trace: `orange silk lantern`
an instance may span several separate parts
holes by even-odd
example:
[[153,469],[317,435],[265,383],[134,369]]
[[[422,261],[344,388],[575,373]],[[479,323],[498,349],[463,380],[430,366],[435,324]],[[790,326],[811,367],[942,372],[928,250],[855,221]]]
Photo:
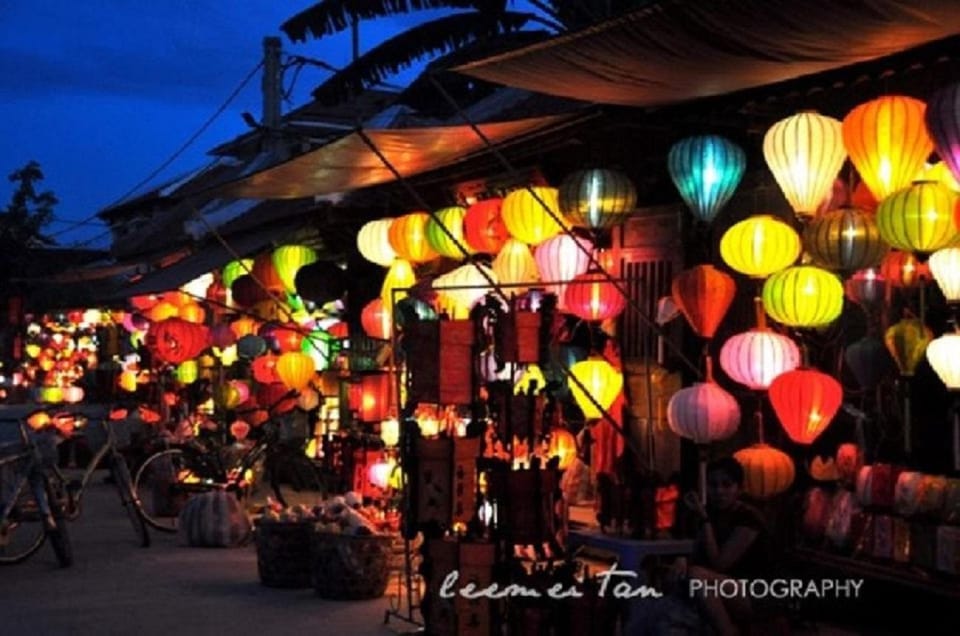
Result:
[[843,394],[841,385],[832,377],[814,369],[796,369],[782,374],[775,378],[768,389],[769,398],[783,428],[794,442],[807,445],[813,443],[831,422],[842,402]]
[[594,270],[576,276],[564,292],[563,304],[568,312],[588,321],[602,321],[614,318],[624,311],[626,307],[626,300],[623,294],[605,273]]
[[564,428],[555,428],[550,431],[550,441],[548,451],[548,457],[559,457],[559,462],[558,469],[565,470],[571,466],[577,454],[577,446],[575,437],[570,431]]
[[378,297],[374,299],[365,306],[361,313],[361,324],[364,330],[370,337],[385,340],[390,339],[392,328],[392,318],[389,309],[385,307],[382,299]]
[[674,277],[671,288],[673,301],[681,311],[693,330],[701,337],[709,339],[714,336],[719,325],[723,319],[736,293],[736,283],[732,277],[710,265],[700,265],[682,272]]
[[468,245],[477,252],[481,253],[494,254],[498,253],[510,236],[501,216],[501,210],[504,199],[494,198],[478,202],[469,207],[463,220],[464,232],[464,237]]
[[913,253],[891,249],[884,258],[880,266],[880,276],[894,287],[912,287],[930,279],[931,275],[928,263],[919,261]]
[[[285,286],[273,262],[273,257],[271,252],[265,252],[255,257],[252,272],[252,276],[257,284],[265,289],[273,295],[282,295],[285,290]],[[236,299],[237,291],[236,286],[239,279],[234,284],[234,296]]]
[[250,317],[241,317],[230,324],[230,329],[236,337],[238,339],[248,335],[256,335],[260,327],[260,323],[256,320]]
[[785,453],[765,444],[761,443],[740,450],[734,453],[734,458],[740,463],[744,470],[744,490],[748,495],[757,499],[766,499],[786,491],[793,483],[795,476],[795,467],[792,459]]
[[149,310],[147,315],[150,320],[154,322],[160,322],[167,319],[177,317],[179,313],[179,308],[166,300],[162,300],[156,304]]
[[426,228],[431,216],[425,212],[415,212],[396,218],[391,225],[388,234],[390,245],[399,258],[414,263],[424,263],[438,258],[439,254],[431,247],[426,237]]
[[362,375],[360,382],[350,385],[349,404],[350,408],[356,411],[359,419],[366,422],[378,422],[387,418],[390,404],[390,375],[385,373]]
[[203,307],[196,303],[190,303],[180,307],[178,317],[189,322],[197,324],[202,324],[204,321],[206,316],[206,312]]
[[298,351],[284,353],[279,356],[276,366],[276,372],[282,383],[291,390],[301,391],[309,385],[315,374],[315,364],[312,357]]

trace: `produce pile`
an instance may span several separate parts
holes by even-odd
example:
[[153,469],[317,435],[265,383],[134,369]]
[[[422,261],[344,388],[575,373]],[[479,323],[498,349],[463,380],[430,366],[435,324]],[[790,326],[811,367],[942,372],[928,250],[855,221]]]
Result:
[[259,523],[314,523],[316,531],[337,534],[364,535],[391,534],[397,531],[397,519],[385,516],[382,510],[374,506],[363,506],[361,497],[354,492],[328,498],[312,506],[301,504],[286,507],[269,497],[258,520]]

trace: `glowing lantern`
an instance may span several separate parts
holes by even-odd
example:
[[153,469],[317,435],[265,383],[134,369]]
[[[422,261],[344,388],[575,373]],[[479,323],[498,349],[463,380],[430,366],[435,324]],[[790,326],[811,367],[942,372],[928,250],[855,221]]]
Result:
[[525,394],[529,394],[532,389],[538,392],[543,390],[547,383],[542,371],[538,365],[534,364],[528,364],[514,386],[514,395]]
[[357,247],[362,256],[369,261],[388,268],[397,255],[390,243],[389,236],[390,227],[395,220],[391,218],[383,218],[366,223],[360,229],[357,236]]
[[335,349],[336,339],[329,333],[323,330],[314,330],[302,341],[301,350],[312,357],[317,371],[321,371],[329,368],[332,364],[335,355]]
[[811,112],[803,112],[776,122],[765,134],[763,145],[764,157],[780,188],[796,214],[801,217],[815,216],[818,207],[830,193],[835,178],[843,165],[846,155],[842,137],[842,124],[839,120]]
[[426,236],[426,226],[430,219],[429,213],[421,212],[415,212],[396,218],[391,225],[388,234],[390,245],[399,258],[414,263],[423,263],[433,260],[439,256],[428,243]]
[[380,424],[380,437],[386,447],[393,447],[398,444],[400,435],[400,428],[398,420],[395,418],[390,418],[383,420]]
[[920,100],[903,96],[884,96],[853,108],[843,120],[842,129],[844,143],[851,161],[875,198],[881,201],[893,193],[907,186],[919,172],[933,149],[933,144],[924,125],[925,104]]
[[[297,402],[291,395],[291,391],[282,383],[272,383],[258,386],[256,397],[257,403],[264,409],[273,414],[282,414],[293,410],[296,406]],[[257,419],[251,419],[251,424],[257,426]]]
[[260,327],[260,323],[256,320],[250,317],[241,317],[230,324],[230,329],[237,339],[247,335],[256,335]]
[[729,438],[737,431],[741,417],[739,405],[733,396],[712,381],[694,383],[693,386],[682,389],[673,394],[668,403],[667,412],[668,425],[675,433],[698,444],[705,444]]
[[572,465],[577,453],[577,446],[575,437],[570,431],[564,428],[555,428],[550,431],[550,441],[548,451],[548,457],[559,457],[558,469],[562,470],[566,470]]
[[931,165],[928,165],[916,179],[922,181],[927,180],[937,182],[954,192],[960,193],[960,184],[951,172],[947,164],[943,161],[939,161]]
[[798,367],[801,361],[800,352],[793,340],[788,337],[766,329],[754,329],[735,335],[726,340],[721,349],[719,360],[721,367],[733,380],[754,390],[766,390],[773,380],[782,374]]
[[229,427],[230,434],[238,441],[242,441],[246,439],[249,434],[251,426],[243,420],[235,420]]
[[700,265],[684,271],[674,277],[671,287],[673,301],[683,314],[693,330],[701,337],[709,339],[713,337],[720,323],[723,319],[736,293],[736,283],[732,277],[710,265]]
[[171,303],[164,301],[160,301],[151,308],[148,313],[149,319],[154,322],[160,322],[172,318],[176,318],[179,313],[179,308]]
[[722,136],[710,135],[686,138],[673,145],[668,154],[668,168],[672,180],[686,204],[698,219],[710,223],[732,196],[744,174],[746,162],[745,152],[735,144]]
[[761,443],[740,450],[734,453],[734,458],[740,463],[744,470],[744,490],[746,494],[757,499],[766,499],[786,491],[793,483],[795,476],[795,467],[792,459],[785,453],[765,444]]
[[792,227],[783,221],[770,215],[755,215],[739,222],[730,227],[723,235],[720,242],[720,253],[725,263],[738,272],[754,278],[764,278],[793,264],[801,252],[801,239]]
[[612,227],[623,222],[633,212],[636,205],[637,195],[635,187],[629,178],[620,172],[606,169],[592,169],[573,172],[564,179],[559,188],[559,210],[573,225],[591,229],[603,229]]
[[176,318],[171,318],[154,324],[148,334],[148,344],[156,357],[163,362],[178,364],[198,356],[209,344],[209,330],[204,326],[195,324]]
[[361,313],[361,324],[366,334],[373,338],[384,340],[390,339],[392,328],[392,320],[389,308],[385,307],[382,299],[378,297],[374,299],[365,306]]
[[956,179],[960,179],[960,84],[953,83],[935,92],[928,101],[925,116],[925,124],[935,146],[938,154]]
[[95,325],[100,323],[103,319],[103,314],[100,310],[96,309],[89,309],[83,312],[82,319],[82,323],[90,325]]
[[188,360],[177,366],[174,374],[177,381],[183,385],[191,384],[197,380],[199,376],[199,368],[197,362],[194,360]]
[[372,485],[382,490],[386,490],[390,484],[391,473],[396,469],[396,464],[391,460],[371,464],[367,471],[367,478]]
[[602,321],[614,318],[624,311],[626,307],[626,299],[605,273],[598,271],[590,271],[575,277],[571,284],[567,286],[564,292],[563,305],[569,313],[588,321]]
[[[516,239],[510,238],[504,242],[502,247],[492,263],[492,269],[499,282],[505,284],[517,284],[534,283],[538,281],[540,276],[536,261],[528,245]],[[527,287],[512,287],[504,289],[505,293],[519,295],[527,291]]]
[[953,303],[960,302],[960,248],[952,247],[939,250],[930,257],[928,263],[933,276],[948,302]]
[[[457,260],[462,260],[473,251],[465,241],[464,230],[464,220],[467,209],[457,206],[439,209],[428,221],[426,225],[426,238],[429,244],[436,252],[442,256]],[[458,244],[467,251],[466,255]]]
[[235,281],[241,276],[249,274],[252,270],[254,261],[253,259],[248,258],[229,262],[223,269],[221,276],[223,284],[226,288],[231,289]]
[[884,341],[889,352],[896,362],[902,376],[908,377],[914,375],[916,369],[923,357],[928,344],[933,340],[933,332],[916,318],[904,318],[887,329]]
[[[271,252],[264,252],[255,257],[251,275],[257,285],[268,291],[267,298],[270,294],[282,296],[286,288],[274,264]],[[236,296],[238,290],[234,289],[234,295]]]
[[302,391],[298,397],[297,402],[297,406],[304,411],[311,411],[317,408],[320,402],[320,394],[311,388],[307,388]]
[[147,312],[160,301],[160,297],[156,295],[148,295],[134,296],[130,298],[130,304],[137,310],[143,312]]
[[74,404],[81,402],[83,399],[85,394],[83,388],[76,386],[70,386],[62,388],[62,398],[65,403]]
[[180,307],[178,313],[178,317],[189,322],[197,324],[202,324],[206,317],[206,312],[203,307],[195,303],[190,303]]
[[[385,277],[381,290],[380,296],[383,301],[385,306],[392,307],[394,302],[400,301],[408,295],[405,290],[416,285],[416,278],[411,265],[408,261],[401,259],[396,259],[390,266]],[[399,290],[395,292],[392,290]]]
[[286,245],[276,248],[271,255],[272,263],[287,293],[296,293],[295,279],[297,271],[301,268],[317,261],[317,255],[316,251],[308,247],[300,245]]
[[137,382],[137,371],[128,370],[120,373],[118,379],[118,383],[121,389],[128,392],[134,392],[138,389]]
[[278,352],[300,351],[304,337],[297,325],[292,323],[284,325],[276,325],[270,334],[270,344],[275,347]]
[[503,199],[499,198],[492,198],[475,203],[468,208],[463,221],[464,229],[464,236],[467,243],[473,250],[480,253],[495,254],[499,252],[506,241],[511,237],[503,221],[501,214]]
[[835,275],[820,268],[808,266],[797,266],[784,270],[773,275],[765,281],[762,293],[763,306],[767,313],[775,320],[785,325],[795,327],[816,327],[828,325],[842,313],[844,292],[843,285]]
[[947,333],[930,342],[926,349],[926,355],[931,366],[947,388],[952,391],[960,390],[960,333]]
[[536,247],[534,254],[541,280],[555,284],[543,285],[547,292],[557,295],[559,310],[566,310],[563,304],[565,285],[564,283],[587,271],[590,265],[590,255],[593,249],[593,244],[589,240],[581,238],[574,238],[566,234],[562,234],[545,240]]
[[922,283],[932,276],[927,262],[921,262],[910,252],[891,250],[884,258],[880,267],[880,274],[892,287],[910,287]]
[[443,298],[449,301],[448,311],[450,318],[455,319],[466,317],[473,305],[492,289],[490,281],[497,282],[496,277],[491,269],[479,263],[468,263],[436,278],[433,283],[433,288],[442,293]]
[[349,403],[350,408],[356,411],[359,419],[366,422],[375,422],[385,420],[388,414],[390,403],[390,375],[385,373],[363,375],[359,383],[352,384],[350,388]]
[[213,352],[219,359],[221,364],[225,367],[230,367],[239,359],[238,348],[236,344],[234,344],[221,349],[214,347]]
[[31,430],[38,431],[51,424],[52,420],[49,414],[44,411],[38,411],[33,413],[26,418],[26,421]]
[[564,229],[559,204],[559,194],[557,189],[548,187],[531,187],[512,191],[504,198],[501,210],[501,218],[510,235],[519,240],[530,245],[538,245],[544,241],[561,233]]
[[881,235],[891,246],[902,250],[923,253],[928,253],[950,245],[957,233],[953,218],[960,196],[939,183],[927,181],[922,181],[889,196],[880,203],[876,213],[877,225]]
[[300,391],[307,387],[313,378],[315,371],[315,366],[312,358],[308,355],[298,352],[285,352],[277,359],[275,371],[280,380],[288,389]]
[[[605,360],[599,357],[592,357],[586,360],[573,364],[570,368],[570,373],[586,390],[603,410],[608,409],[622,389],[623,383],[623,374]],[[598,419],[604,416],[593,402],[573,379],[568,379],[568,385],[578,406],[586,419]]]
[[804,231],[803,244],[815,264],[830,270],[847,272],[876,266],[880,264],[889,247],[881,237],[878,227],[872,216],[856,208],[845,208],[828,212],[811,221]]
[[769,398],[783,428],[794,442],[807,445],[813,443],[831,422],[842,402],[843,394],[841,385],[833,378],[819,371],[811,369],[796,369],[782,374],[773,380],[768,389]]
[[870,390],[876,388],[887,371],[892,365],[892,361],[886,347],[882,341],[875,337],[866,336],[847,346],[844,352],[844,359],[854,376],[857,382],[863,389]]
[[886,279],[873,269],[865,269],[855,273],[844,282],[844,290],[847,298],[860,305],[869,312],[880,308],[883,304],[887,285]]

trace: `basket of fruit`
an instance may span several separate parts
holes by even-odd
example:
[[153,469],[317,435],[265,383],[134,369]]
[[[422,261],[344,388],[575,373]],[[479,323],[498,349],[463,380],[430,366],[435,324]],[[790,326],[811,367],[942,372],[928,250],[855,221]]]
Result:
[[309,588],[312,584],[312,537],[317,519],[315,510],[302,505],[298,505],[285,509],[268,508],[255,523],[255,541],[257,552],[257,564],[260,581],[264,586],[283,588]]

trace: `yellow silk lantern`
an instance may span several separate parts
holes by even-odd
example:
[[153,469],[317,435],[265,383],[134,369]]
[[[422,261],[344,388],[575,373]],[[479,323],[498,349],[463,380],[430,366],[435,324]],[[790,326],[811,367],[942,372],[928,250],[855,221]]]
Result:
[[179,316],[179,307],[165,300],[159,302],[149,310],[148,317],[152,322],[161,322],[169,318],[174,318]]
[[833,274],[825,270],[811,266],[797,266],[775,273],[766,280],[763,287],[762,298],[764,309],[776,321],[792,327],[817,327],[827,325],[839,317],[843,307],[844,290],[841,281]]
[[876,222],[881,235],[890,245],[901,250],[922,253],[928,253],[950,245],[955,238],[957,233],[953,218],[960,196],[939,183],[931,181],[920,181],[885,198],[878,207],[876,213]]
[[253,270],[254,259],[250,258],[246,258],[229,262],[222,270],[222,283],[229,290],[238,277],[249,274]]
[[397,256],[389,241],[389,231],[394,219],[390,217],[371,221],[363,225],[357,234],[357,247],[362,256],[369,261],[388,268]]
[[308,247],[300,245],[286,245],[276,248],[272,253],[272,260],[275,268],[287,293],[296,293],[295,276],[300,268],[316,262],[318,258],[316,251]]
[[[504,198],[501,210],[501,218],[511,236],[530,245],[536,245],[562,232],[564,228],[556,219],[563,219],[560,212],[558,189],[549,187],[530,187],[536,197],[526,188],[513,191]],[[543,206],[548,207],[549,213]]]
[[[428,220],[426,227],[426,238],[431,247],[442,256],[457,260],[463,260],[467,255],[475,253],[473,249],[466,243],[464,231],[464,218],[466,214],[466,208],[455,206],[441,209],[435,212],[433,216]],[[461,250],[458,244],[466,250],[466,254]]]
[[948,247],[937,251],[929,258],[928,263],[933,276],[949,304],[960,302],[960,248],[954,247]]
[[190,323],[201,324],[204,322],[206,315],[205,309],[197,303],[190,303],[179,307],[177,318],[178,317]]
[[397,258],[391,264],[386,275],[382,286],[380,295],[385,307],[393,308],[393,301],[399,302],[408,295],[406,291],[398,291],[394,294],[393,290],[405,290],[413,286],[416,282],[416,278],[412,267],[409,261]]
[[842,125],[843,140],[851,161],[877,201],[881,201],[893,193],[909,185],[924,166],[926,160],[935,147],[924,121],[926,106],[922,101],[907,96],[884,96],[855,107],[844,119]]
[[928,345],[933,339],[933,332],[916,318],[904,318],[887,329],[885,336],[885,345],[896,362],[902,376],[913,376],[917,367],[922,359]]
[[952,391],[960,391],[960,333],[947,333],[930,342],[926,350],[926,355],[931,366],[948,389]]
[[[532,252],[527,244],[516,239],[511,238],[506,241],[493,261],[492,269],[499,282],[505,284],[515,284],[536,283],[539,279],[539,271]],[[505,293],[519,295],[524,293],[527,289],[526,287],[505,288]]]
[[528,364],[521,375],[514,385],[514,394],[516,395],[529,393],[531,389],[535,388],[536,392],[542,391],[545,387],[547,383],[542,371],[537,364]]
[[947,165],[944,161],[939,161],[931,165],[926,165],[916,179],[921,181],[925,180],[937,182],[954,192],[960,193],[960,184]]
[[426,230],[427,224],[431,216],[425,212],[415,212],[396,218],[392,223],[388,233],[389,243],[399,258],[415,263],[423,263],[436,259],[439,255],[429,244],[426,237]]
[[[604,410],[608,409],[622,389],[623,383],[623,374],[601,357],[592,357],[586,360],[576,363],[570,367],[570,373],[586,390]],[[586,419],[597,419],[603,417],[602,413],[593,402],[573,379],[568,379],[568,385],[576,402],[582,411]]]
[[473,305],[486,294],[492,290],[491,281],[498,282],[495,275],[491,269],[479,263],[469,263],[436,278],[433,283],[433,288],[441,293],[448,304],[446,308],[452,319],[459,319],[466,318]]
[[277,360],[275,370],[282,383],[289,389],[300,391],[304,389],[309,385],[315,374],[315,364],[313,358],[305,353],[297,352],[288,352],[280,355]]
[[765,134],[763,145],[764,157],[780,188],[796,214],[802,217],[814,216],[819,206],[830,193],[835,179],[847,157],[842,138],[842,124],[839,120],[811,112],[803,112],[776,122]]
[[770,215],[755,215],[733,225],[723,235],[720,242],[720,252],[723,259],[730,267],[740,273],[757,278],[764,278],[793,264],[799,255],[801,248],[800,237],[792,227],[783,221]]

